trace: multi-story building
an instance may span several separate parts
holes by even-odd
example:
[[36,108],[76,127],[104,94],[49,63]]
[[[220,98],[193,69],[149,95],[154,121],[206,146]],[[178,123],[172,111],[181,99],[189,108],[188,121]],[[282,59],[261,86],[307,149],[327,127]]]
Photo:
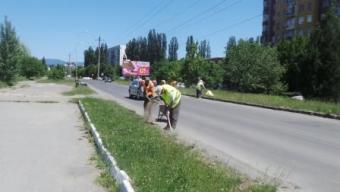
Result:
[[[296,36],[302,36],[309,35],[315,27],[317,27],[320,23],[320,19],[322,19],[324,14],[330,6],[332,0],[264,0],[263,23],[262,42],[267,43],[275,43],[280,41],[284,39],[290,39]],[[338,5],[337,12],[340,16],[340,0],[337,0]]]
[[113,47],[112,47],[108,49],[108,53],[107,55],[108,59],[108,63],[112,65],[117,65],[118,63],[121,67],[122,66],[124,58],[126,58],[125,49],[126,49],[126,45],[118,45]]

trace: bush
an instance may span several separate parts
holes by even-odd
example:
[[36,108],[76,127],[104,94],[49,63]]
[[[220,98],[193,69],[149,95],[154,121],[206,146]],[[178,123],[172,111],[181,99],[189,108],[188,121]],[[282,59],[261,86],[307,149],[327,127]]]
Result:
[[64,79],[65,75],[64,67],[60,65],[57,65],[57,66],[51,69],[48,73],[48,79],[59,80]]
[[220,63],[211,62],[204,59],[200,57],[195,57],[197,58],[191,58],[193,59],[187,58],[184,62],[184,64],[182,72],[184,80],[184,82],[188,85],[196,84],[198,80],[198,77],[201,77],[205,82],[207,86],[214,87],[218,84],[222,82],[223,80],[224,69],[222,67]]
[[29,79],[33,77],[38,77],[43,76],[45,72],[45,68],[41,61],[41,60],[38,59],[34,57],[27,57],[23,58],[21,66],[21,75]]
[[229,82],[234,86],[241,91],[250,92],[260,92],[271,93],[278,88],[280,83],[280,79],[285,69],[280,65],[277,55],[277,49],[269,47],[265,47],[259,44],[246,41],[240,41],[238,45],[234,46],[230,49],[228,53],[229,57],[225,67],[227,80]]

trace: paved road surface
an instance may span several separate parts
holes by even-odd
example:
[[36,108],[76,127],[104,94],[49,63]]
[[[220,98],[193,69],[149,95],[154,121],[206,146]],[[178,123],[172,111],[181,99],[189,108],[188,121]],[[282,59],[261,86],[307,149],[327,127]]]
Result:
[[[61,85],[41,84],[30,83],[22,88],[4,91],[0,89],[0,191],[7,192],[87,192],[100,192],[105,190],[95,184],[95,179],[99,173],[97,169],[89,161],[90,157],[95,153],[94,148],[88,141],[82,127],[82,121],[78,107],[74,104],[68,103],[68,99],[60,95],[61,92],[70,88]],[[55,101],[59,103],[49,103]]]
[[[190,143],[194,143],[199,147],[206,150],[210,155],[214,155],[220,160],[224,161],[253,176],[258,176],[264,173],[280,179],[289,187],[289,191],[322,192],[339,192],[340,186],[340,121],[294,113],[266,109],[187,97],[183,97],[179,123],[176,132],[179,138]],[[128,107],[142,114],[142,102],[127,98],[128,92],[126,86],[95,81],[88,81],[89,85],[112,96],[116,100]]]

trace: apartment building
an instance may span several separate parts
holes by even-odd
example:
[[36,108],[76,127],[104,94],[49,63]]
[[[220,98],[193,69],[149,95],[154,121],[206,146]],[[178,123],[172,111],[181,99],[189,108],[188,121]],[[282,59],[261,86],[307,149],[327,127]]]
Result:
[[[320,19],[322,19],[325,13],[331,5],[331,0],[264,0],[263,23],[262,42],[267,43],[276,43],[284,39],[290,39],[297,36],[302,36],[309,35],[313,30],[316,27],[320,24]],[[337,0],[337,12],[340,16],[340,0]]]
[[112,47],[108,49],[108,53],[107,55],[108,59],[108,63],[112,65],[118,65],[122,66],[123,62],[123,59],[126,58],[125,49],[126,51],[126,45],[119,45]]

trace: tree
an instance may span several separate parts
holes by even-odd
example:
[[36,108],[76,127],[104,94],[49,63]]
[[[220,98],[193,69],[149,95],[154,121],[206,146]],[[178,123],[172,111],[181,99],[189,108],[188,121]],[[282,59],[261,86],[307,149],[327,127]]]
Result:
[[91,46],[86,50],[84,52],[84,65],[85,67],[90,65],[94,65],[97,64],[97,57],[95,52],[93,48]]
[[106,76],[112,78],[114,78],[115,74],[115,70],[113,66],[109,64],[106,64],[102,65],[100,69],[102,71],[99,73],[103,73],[105,77]]
[[34,57],[26,57],[20,62],[22,62],[21,69],[21,75],[25,76],[26,78],[30,79],[33,77],[39,77],[44,75],[45,73],[45,67],[42,62],[38,59]]
[[332,6],[321,21],[320,27],[313,32],[311,38],[308,48],[308,53],[305,62],[302,63],[301,70],[302,78],[301,76],[302,85],[301,85],[303,94],[310,97],[318,97],[328,99],[335,101],[340,101],[340,18],[336,14],[336,2],[333,0]]
[[280,79],[282,74],[284,70],[280,64],[277,58],[277,49],[269,47],[265,47],[255,43],[251,43],[247,41],[241,40],[237,45],[230,48],[228,52],[229,61],[226,65],[226,76],[229,82],[239,90],[247,92],[263,92],[267,93],[279,91],[278,88],[281,88],[280,83]]
[[189,36],[187,39],[186,46],[186,57],[192,59],[196,57],[197,55],[197,49],[198,43],[194,41],[194,40],[193,36]]
[[19,64],[20,60],[27,52],[25,54],[25,50],[23,45],[21,45],[19,40],[16,34],[15,30],[12,26],[11,22],[7,20],[7,17],[5,17],[4,22],[5,23],[0,25],[0,80],[11,84],[15,79],[16,74],[19,72]]
[[228,58],[228,56],[230,49],[237,45],[235,36],[231,36],[228,41],[226,48],[225,46],[226,52],[225,50],[226,54],[226,58]]
[[207,59],[205,58],[210,58],[211,54],[210,45],[208,41],[206,40],[204,40],[200,42],[198,49],[199,54],[201,57]]
[[280,42],[277,47],[278,53],[278,57],[281,64],[285,68],[285,72],[282,79],[285,84],[287,84],[289,92],[290,91],[301,91],[301,76],[305,74],[301,74],[301,64],[306,61],[305,60],[307,54],[307,47],[309,43],[309,37],[297,37],[293,39]]
[[177,52],[179,47],[178,44],[177,38],[176,37],[172,37],[170,41],[169,48],[169,52],[168,57],[169,61],[176,61],[178,58]]
[[65,70],[64,66],[60,65],[58,65],[54,67],[48,72],[48,78],[50,79],[59,80],[64,79],[65,74]]

